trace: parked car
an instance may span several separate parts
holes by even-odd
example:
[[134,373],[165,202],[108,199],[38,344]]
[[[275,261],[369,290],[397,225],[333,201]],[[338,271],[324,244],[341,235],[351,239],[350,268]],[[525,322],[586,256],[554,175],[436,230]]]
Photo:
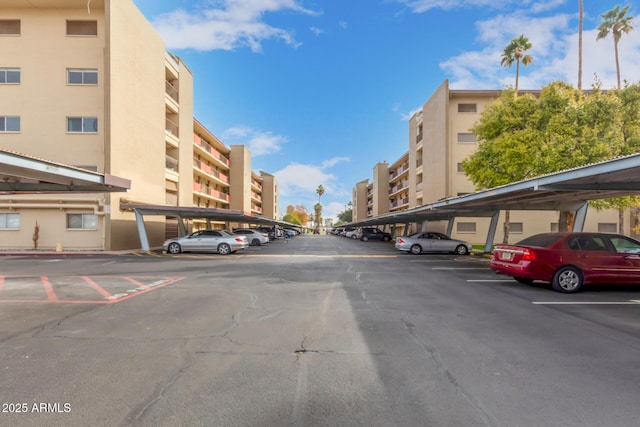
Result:
[[370,227],[361,227],[357,232],[356,237],[362,241],[375,240],[385,241],[386,242],[391,240],[392,238],[391,234],[380,230],[378,228]]
[[440,252],[455,253],[461,255],[469,254],[473,247],[467,242],[460,240],[453,239],[445,234],[437,232],[419,232],[406,237],[400,237],[396,238],[395,248],[402,251],[406,251],[412,254],[417,255],[423,252]]
[[295,236],[296,234],[294,230],[290,229],[283,229],[285,238],[291,238]]
[[229,254],[245,248],[249,245],[246,236],[240,235],[234,235],[224,230],[198,230],[186,236],[170,239],[163,243],[163,250],[174,255],[181,252],[216,252],[223,255]]
[[558,292],[571,293],[580,291],[585,284],[640,284],[640,242],[622,235],[601,233],[569,232],[565,233],[545,233],[532,236],[512,245],[498,245],[494,250],[490,265],[491,270],[513,277],[516,281],[527,284],[538,281],[551,283],[552,289]]
[[256,229],[248,228],[242,228],[238,229],[234,229],[233,233],[239,235],[244,235],[247,237],[250,246],[258,246],[270,242],[269,237],[267,232],[260,231]]
[[350,238],[352,239],[356,239],[358,238],[357,235],[358,230],[356,229],[347,229],[349,230],[345,231],[344,237]]
[[258,231],[267,233],[268,235],[269,240],[272,241],[276,239],[276,231],[275,227],[267,227],[261,226],[263,227],[258,227],[256,228]]

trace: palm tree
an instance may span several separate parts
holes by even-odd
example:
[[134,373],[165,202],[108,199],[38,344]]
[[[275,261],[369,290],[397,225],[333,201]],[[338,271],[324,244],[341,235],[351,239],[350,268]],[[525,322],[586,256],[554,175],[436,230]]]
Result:
[[[528,50],[531,49],[532,45],[524,35],[520,35],[520,36],[511,40],[509,44],[505,48],[501,60],[501,65],[504,66],[509,67],[516,61],[516,70],[515,91],[516,97],[518,92],[519,72],[520,62],[524,66],[528,65],[533,61],[533,57],[524,53]],[[509,235],[510,215],[510,211],[506,209],[505,215],[503,243],[508,243]]]
[[626,16],[630,6],[630,4],[621,9],[619,4],[614,8],[601,15],[603,21],[597,28],[599,31],[596,38],[597,41],[606,37],[611,33],[613,37],[616,67],[618,89],[622,88],[621,87],[620,70],[619,61],[618,44],[623,34],[627,34],[634,29],[632,24],[633,16]]
[[319,202],[320,204],[320,199],[322,195],[323,195],[325,191],[322,185],[319,185],[316,190],[317,195],[318,194],[319,198]]
[[525,52],[533,46],[525,36],[520,34],[520,36],[511,40],[509,44],[505,48],[501,60],[501,66],[509,67],[516,61],[516,70],[515,91],[517,95],[518,89],[519,72],[520,62],[524,66],[528,65],[534,60],[530,55],[526,55]]
[[583,25],[584,15],[583,0],[579,0],[579,28],[578,33],[579,31],[578,38],[578,77],[577,86],[578,90],[582,90],[582,58],[583,36]]

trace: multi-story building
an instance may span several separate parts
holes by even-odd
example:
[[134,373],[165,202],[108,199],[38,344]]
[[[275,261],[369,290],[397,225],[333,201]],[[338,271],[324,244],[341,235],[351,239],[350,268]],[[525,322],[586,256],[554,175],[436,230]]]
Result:
[[[244,181],[232,182],[232,152],[193,118],[193,74],[177,56],[167,53],[162,39],[130,0],[103,0],[88,4],[73,0],[17,1],[0,4],[0,146],[13,151],[128,179],[132,186],[127,194],[0,194],[0,215],[12,212],[12,228],[1,228],[0,248],[30,248],[34,226],[38,222],[41,248],[63,247],[74,249],[118,250],[140,247],[134,214],[119,208],[122,197],[132,203],[194,207],[232,208],[232,187],[237,186],[244,195]],[[144,219],[151,247],[160,245],[168,232],[167,219],[161,215]],[[248,161],[244,157],[237,167],[244,170]]]
[[[391,193],[388,200],[375,201],[368,217],[376,217],[376,202],[381,209],[388,202],[391,206],[390,210],[399,211],[429,204],[442,199],[471,193],[477,190],[461,168],[461,162],[477,149],[477,138],[470,130],[480,117],[484,108],[502,95],[500,90],[451,90],[446,80],[425,103],[420,111],[416,112],[409,120],[409,150],[388,168],[391,172],[388,177],[374,173],[373,186],[389,186]],[[509,241],[515,241],[532,234],[557,230],[559,213],[554,211],[510,211]],[[489,218],[460,218],[456,220],[452,236],[476,243],[484,242],[489,228]],[[613,210],[597,211],[591,208],[587,215],[584,230],[616,232],[618,225],[618,212]],[[445,232],[445,223],[428,223],[430,227]],[[501,242],[503,238],[503,227],[499,227],[494,241]],[[421,229],[422,224],[412,224],[409,233]],[[406,231],[397,227],[396,234],[401,234]],[[504,211],[499,222],[504,225]],[[624,222],[628,229],[629,219]],[[377,179],[384,182],[376,184]]]

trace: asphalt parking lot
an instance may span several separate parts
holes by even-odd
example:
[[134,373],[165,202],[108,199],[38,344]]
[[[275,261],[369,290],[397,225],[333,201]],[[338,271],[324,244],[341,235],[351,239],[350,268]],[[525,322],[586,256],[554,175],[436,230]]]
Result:
[[527,286],[490,272],[486,257],[442,254],[411,255],[395,251],[392,243],[366,242],[321,235],[282,240],[231,255],[158,253],[47,255],[15,254],[0,256],[0,356],[3,379],[0,389],[4,402],[0,423],[10,425],[257,425],[492,425],[628,426],[637,424],[637,387],[640,368],[640,287],[590,288],[580,294],[561,295],[542,285]]

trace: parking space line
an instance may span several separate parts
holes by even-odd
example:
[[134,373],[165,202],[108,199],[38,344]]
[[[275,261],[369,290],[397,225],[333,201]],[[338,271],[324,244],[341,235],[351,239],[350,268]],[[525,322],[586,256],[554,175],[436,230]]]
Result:
[[511,279],[468,279],[465,281],[470,282],[514,282],[515,284],[515,281]]
[[94,289],[98,292],[104,297],[106,298],[110,298],[113,296],[89,277],[87,276],[82,276],[83,279]]
[[628,301],[574,301],[553,301],[541,302],[533,301],[532,304],[537,305],[640,305],[640,300],[630,300]]
[[57,302],[58,298],[50,282],[48,277],[44,276],[40,276],[44,288],[47,295],[48,301],[53,302]]
[[487,268],[485,267],[433,267],[430,269],[437,270],[487,270]]

